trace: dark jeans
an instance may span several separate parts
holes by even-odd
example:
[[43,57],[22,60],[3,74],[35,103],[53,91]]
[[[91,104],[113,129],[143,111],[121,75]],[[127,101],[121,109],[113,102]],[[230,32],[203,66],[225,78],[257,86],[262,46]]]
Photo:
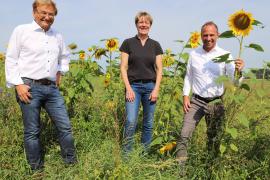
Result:
[[135,100],[132,102],[127,102],[126,100],[126,113],[127,117],[126,119],[124,133],[123,148],[125,152],[129,152],[132,150],[133,138],[136,128],[138,119],[138,115],[140,103],[142,103],[143,109],[143,125],[141,139],[141,143],[145,146],[143,147],[148,148],[151,142],[152,138],[153,121],[156,102],[154,102],[150,101],[149,97],[155,86],[154,82],[141,83],[137,82],[136,83],[132,83],[131,86],[135,94]]
[[61,153],[65,163],[69,164],[76,162],[76,157],[75,153],[74,140],[72,134],[71,126],[67,112],[65,107],[63,98],[55,84],[47,85],[43,85],[36,83],[34,83],[30,80],[24,78],[24,83],[30,86],[31,89],[29,91],[32,96],[31,102],[28,104],[21,102],[17,95],[17,100],[20,106],[22,112],[24,128],[24,142],[27,160],[33,170],[42,168],[44,163],[42,157],[42,149],[39,136],[41,131],[40,116],[41,107],[43,107],[49,115],[53,121],[57,129],[58,134],[58,138],[60,145],[61,149]]

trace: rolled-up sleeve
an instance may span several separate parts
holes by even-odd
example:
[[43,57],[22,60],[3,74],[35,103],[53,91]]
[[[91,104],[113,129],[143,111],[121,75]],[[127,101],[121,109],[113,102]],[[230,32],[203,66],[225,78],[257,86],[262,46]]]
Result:
[[186,74],[184,79],[183,94],[185,96],[189,96],[191,89],[192,81],[192,77],[191,62],[191,58],[188,62],[186,70]]

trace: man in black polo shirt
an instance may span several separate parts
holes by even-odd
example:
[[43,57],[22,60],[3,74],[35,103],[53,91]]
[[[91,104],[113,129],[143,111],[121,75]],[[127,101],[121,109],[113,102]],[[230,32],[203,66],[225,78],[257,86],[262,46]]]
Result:
[[126,89],[126,112],[127,116],[125,124],[124,137],[124,151],[127,152],[131,151],[133,142],[133,137],[136,129],[139,106],[141,102],[143,106],[143,124],[141,142],[146,149],[150,145],[152,137],[153,121],[154,112],[162,76],[162,56],[163,52],[159,43],[148,36],[149,31],[153,21],[151,16],[146,12],[139,12],[135,18],[135,22],[138,32],[137,36],[125,40],[120,48],[121,54],[121,73]]

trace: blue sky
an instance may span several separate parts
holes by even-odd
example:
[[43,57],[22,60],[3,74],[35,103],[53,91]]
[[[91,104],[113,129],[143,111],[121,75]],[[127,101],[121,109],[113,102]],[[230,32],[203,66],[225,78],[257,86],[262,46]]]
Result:
[[[115,37],[119,38],[120,43],[126,38],[136,35],[136,29],[134,23],[134,18],[137,12],[142,10],[147,11],[153,16],[154,22],[150,33],[150,37],[160,42],[161,45],[164,50],[168,48],[172,49],[175,53],[180,51],[181,46],[173,40],[181,39],[186,41],[192,31],[199,31],[202,24],[207,21],[212,20],[218,24],[220,32],[228,30],[227,21],[229,15],[240,9],[251,12],[256,19],[264,23],[265,29],[255,28],[244,41],[245,46],[251,43],[258,43],[264,48],[265,52],[261,53],[250,49],[245,49],[242,56],[246,63],[246,68],[257,67],[262,67],[264,61],[270,61],[270,45],[269,41],[270,33],[270,16],[269,12],[270,0],[187,0],[106,0],[78,0],[74,1],[68,0],[55,0],[59,11],[53,26],[64,35],[66,44],[74,42],[78,45],[80,49],[86,49],[92,45],[98,45],[103,46],[103,42],[100,42],[100,39]],[[4,52],[12,31],[17,25],[32,22],[32,0],[9,0],[1,2],[0,11],[1,36],[0,37],[0,51]],[[220,46],[232,52],[233,56],[237,57],[239,46],[236,39],[221,39],[217,42]]]

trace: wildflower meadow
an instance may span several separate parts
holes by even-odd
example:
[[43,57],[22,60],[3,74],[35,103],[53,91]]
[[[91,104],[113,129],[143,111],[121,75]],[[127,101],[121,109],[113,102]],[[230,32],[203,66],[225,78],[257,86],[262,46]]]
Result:
[[[142,112],[140,116],[135,139],[135,148],[127,158],[122,155],[122,140],[123,126],[125,119],[125,92],[124,85],[121,79],[119,66],[120,62],[119,42],[117,38],[102,39],[103,47],[93,45],[85,50],[80,49],[74,42],[68,46],[73,55],[70,65],[70,71],[63,77],[60,89],[65,99],[67,108],[72,124],[78,159],[78,164],[71,166],[65,166],[60,155],[60,149],[57,139],[56,129],[46,113],[41,113],[42,130],[41,137],[45,153],[45,168],[43,173],[32,173],[25,157],[23,141],[23,126],[20,109],[16,101],[14,90],[6,88],[4,71],[5,53],[0,53],[0,179],[179,179],[179,168],[175,158],[175,144],[180,132],[183,117],[182,104],[182,95],[183,81],[190,50],[202,45],[199,30],[190,33],[190,38],[186,40],[175,40],[179,45],[179,52],[173,52],[169,49],[164,50],[163,60],[163,77],[155,114],[153,140],[148,154],[143,153],[143,149],[140,143],[141,122]],[[187,163],[187,175],[182,179],[270,179],[270,135],[269,131],[270,109],[270,80],[265,78],[257,79],[255,74],[247,69],[244,73],[245,78],[241,84],[235,85],[226,77],[220,77],[217,82],[224,83],[226,90],[222,101],[225,105],[226,113],[224,120],[224,128],[221,133],[220,156],[212,157],[207,150],[207,144],[206,125],[204,119],[200,122],[190,143],[189,156]],[[263,24],[253,18],[251,13],[241,10],[229,18],[228,31],[221,33],[219,41],[224,41],[228,38],[235,38],[239,43],[239,58],[244,51],[243,47],[250,48],[257,53],[263,53],[263,47],[256,43],[244,44],[243,38],[253,29],[262,28]],[[227,55],[215,59],[216,63],[229,62]],[[270,63],[266,61],[262,68],[265,72],[270,69]],[[100,66],[100,61],[105,61],[106,68]]]

